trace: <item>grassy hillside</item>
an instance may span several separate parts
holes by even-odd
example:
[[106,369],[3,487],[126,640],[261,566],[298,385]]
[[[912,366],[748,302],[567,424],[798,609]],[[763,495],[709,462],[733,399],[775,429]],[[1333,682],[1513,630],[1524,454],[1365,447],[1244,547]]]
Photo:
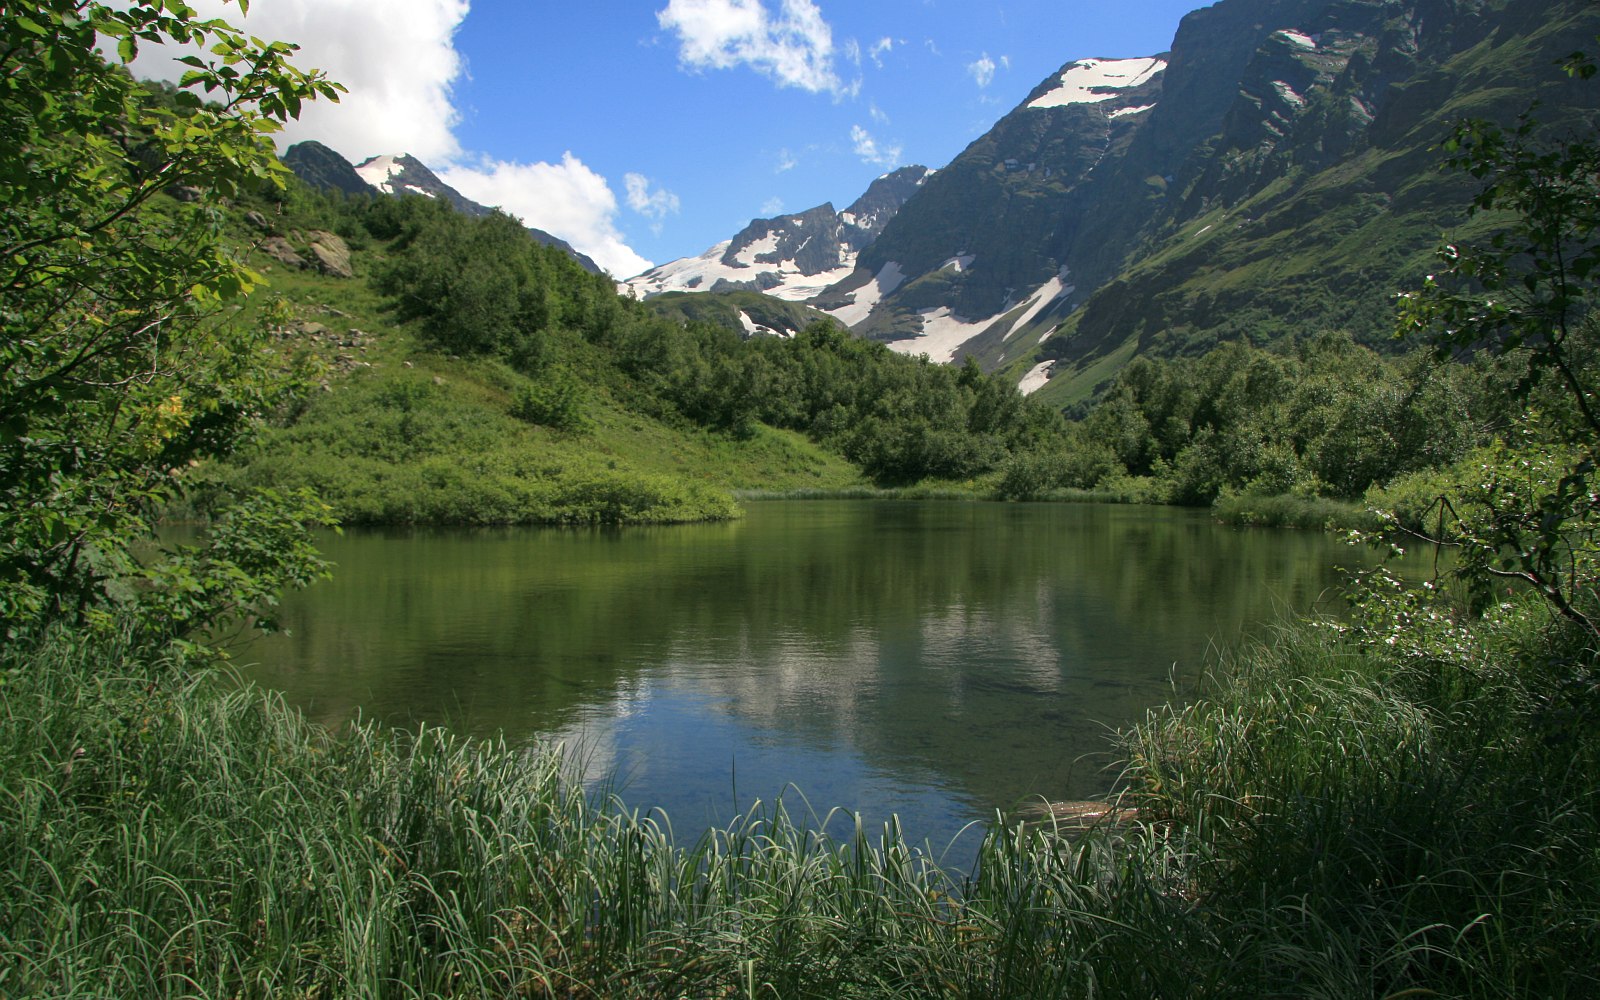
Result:
[[425,198],[347,198],[294,185],[281,198],[245,198],[232,207],[231,238],[269,285],[246,307],[270,325],[285,384],[267,427],[226,462],[200,469],[193,505],[201,514],[248,487],[313,488],[345,523],[444,523],[665,522],[736,517],[733,491],[808,495],[906,487],[974,494],[1016,449],[1062,439],[1059,415],[1028,403],[1009,385],[978,372],[932,365],[853,338],[820,313],[756,294],[664,296],[645,304],[617,294],[611,279],[587,273],[559,250],[539,245],[503,214],[469,219]]
[[[578,336],[557,335],[539,372],[531,376],[501,357],[452,354],[428,342],[413,324],[401,323],[372,280],[394,255],[395,240],[375,239],[358,224],[362,204],[300,190],[278,203],[246,201],[235,210],[232,235],[268,286],[249,307],[269,317],[285,370],[298,380],[269,426],[228,462],[195,473],[213,494],[245,486],[314,486],[346,523],[492,523],[570,521],[675,521],[735,516],[731,490],[843,490],[867,485],[859,467],[797,432],[754,423],[734,431],[688,420],[649,386],[619,369],[615,354]],[[351,276],[340,278],[315,265],[309,245],[336,227],[347,234]],[[554,395],[571,411],[558,427],[537,410]],[[673,318],[675,323],[726,321],[697,312]],[[784,310],[786,331],[800,326],[802,309]],[[280,259],[285,244],[307,262],[306,267]],[[777,324],[781,318],[762,312],[757,322]]]

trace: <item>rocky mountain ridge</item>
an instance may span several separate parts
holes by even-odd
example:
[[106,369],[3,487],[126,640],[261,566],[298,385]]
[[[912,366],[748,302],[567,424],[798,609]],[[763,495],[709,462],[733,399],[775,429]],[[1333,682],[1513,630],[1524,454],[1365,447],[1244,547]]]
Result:
[[[378,155],[354,166],[337,152],[319,142],[305,141],[292,146],[284,152],[283,162],[308,184],[323,190],[337,190],[349,195],[383,194],[393,196],[418,195],[445,201],[464,214],[479,217],[490,214],[493,209],[467,198],[442,180],[417,158],[405,153]],[[601,273],[601,268],[589,257],[558,237],[533,227],[525,227],[536,241],[562,250],[592,273]]]
[[[969,357],[1065,404],[1082,400],[1138,353],[1196,353],[1233,338],[1257,343],[1342,329],[1371,344],[1389,340],[1395,292],[1421,280],[1443,235],[1464,221],[1474,181],[1441,172],[1439,146],[1452,120],[1472,115],[1507,122],[1538,98],[1544,119],[1574,127],[1594,124],[1597,88],[1563,78],[1556,63],[1600,34],[1600,7],[1580,0],[1223,0],[1184,17],[1168,52],[1127,59],[1069,61],[945,167],[925,179],[826,289],[779,272],[777,282],[759,277],[774,229],[757,223],[705,255],[656,268],[658,286],[701,291],[740,286],[810,303],[867,337],[946,362]],[[738,263],[746,280],[711,269]]]
[[908,166],[878,177],[848,209],[838,213],[830,202],[801,212],[754,220],[731,239],[718,244],[699,256],[670,262],[628,279],[624,285],[639,298],[684,291],[720,292],[744,290],[759,291],[789,301],[809,300],[854,271],[859,254],[872,244],[904,203],[935,173],[921,166]]

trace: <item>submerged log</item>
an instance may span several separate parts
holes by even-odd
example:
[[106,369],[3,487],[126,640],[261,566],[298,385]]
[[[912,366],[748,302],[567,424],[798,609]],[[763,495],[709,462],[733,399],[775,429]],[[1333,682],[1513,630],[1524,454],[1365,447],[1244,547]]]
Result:
[[1087,800],[1040,802],[1018,810],[1018,817],[1027,823],[1049,826],[1064,834],[1082,833],[1094,829],[1128,826],[1138,819],[1138,810],[1111,802]]

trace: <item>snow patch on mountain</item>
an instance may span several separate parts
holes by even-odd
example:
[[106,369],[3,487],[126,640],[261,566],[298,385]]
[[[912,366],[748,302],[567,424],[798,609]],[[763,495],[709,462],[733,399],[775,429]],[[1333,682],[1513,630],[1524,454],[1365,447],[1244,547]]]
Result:
[[1011,326],[1003,338],[1008,340],[1020,330],[1032,322],[1047,308],[1056,301],[1072,294],[1075,290],[1075,286],[1069,283],[1069,268],[1063,267],[1056,277],[1052,278],[1039,288],[1028,300],[1028,308]]
[[774,254],[778,248],[780,236],[776,231],[742,248],[735,256],[735,261],[748,267],[759,266],[758,258],[764,255]]
[[732,240],[726,240],[712,247],[697,257],[686,257],[658,266],[627,280],[624,284],[642,298],[648,295],[674,291],[706,290],[719,279],[746,280],[750,277],[748,268],[736,268],[722,263],[722,257],[732,245]]
[[849,328],[865,321],[883,297],[898,289],[906,277],[899,263],[891,261],[885,264],[866,285],[852,293],[853,298],[849,304],[833,309],[823,310]]
[[926,354],[930,360],[939,363],[950,363],[958,349],[993,323],[996,317],[973,321],[954,314],[949,307],[942,306],[935,309],[920,310],[922,333],[916,337],[888,342],[888,347],[898,353],[910,355]]
[[[843,213],[826,203],[798,214],[789,213],[773,218],[752,220],[741,232],[696,257],[668,262],[626,280],[623,285],[637,298],[646,298],[670,292],[712,292],[736,289],[755,290],[786,302],[814,299],[854,274],[861,251],[870,246],[904,203],[934,172],[919,166],[907,166],[881,176]],[[869,311],[874,301],[862,305]]]
[[779,237],[772,235],[755,242],[735,255],[733,265],[724,261],[733,240],[723,241],[696,257],[680,259],[661,265],[625,281],[621,285],[640,299],[669,292],[712,291],[723,281],[742,287],[758,287],[766,294],[785,301],[804,301],[853,273],[856,255],[850,252],[839,267],[807,276],[794,259],[773,263],[757,262],[756,257],[777,252]]
[[391,154],[384,154],[370,159],[354,167],[356,173],[370,185],[387,194],[397,194],[392,182],[393,178],[405,170],[405,166],[399,162],[401,157]]
[[1035,366],[1020,380],[1018,388],[1023,395],[1030,395],[1048,383],[1050,369],[1054,366],[1054,361],[1044,361]]
[[767,295],[786,301],[804,301],[819,295],[828,288],[849,276],[855,269],[856,254],[850,252],[840,267],[810,275],[805,275],[794,260],[782,261],[775,273],[780,283],[764,290]]
[[1115,119],[1152,110],[1156,106],[1153,104],[1124,108],[1113,110],[1108,114],[1108,118]]
[[756,323],[745,311],[739,310],[739,318],[742,326],[748,336],[762,335],[767,336],[788,336],[781,331]]
[[1315,49],[1319,46],[1314,39],[1298,31],[1290,29],[1282,29],[1275,34],[1301,48],[1308,49]]
[[1167,68],[1167,62],[1157,58],[1137,58],[1117,60],[1085,59],[1069,64],[1060,77],[1059,86],[1028,104],[1028,108],[1050,108],[1082,103],[1100,103],[1116,97],[1120,91],[1142,85]]

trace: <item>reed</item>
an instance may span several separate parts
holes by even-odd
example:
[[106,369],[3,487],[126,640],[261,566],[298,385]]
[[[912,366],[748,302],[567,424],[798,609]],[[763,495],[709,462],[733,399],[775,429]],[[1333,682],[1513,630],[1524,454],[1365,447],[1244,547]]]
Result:
[[930,482],[904,487],[882,487],[859,485],[834,488],[800,488],[779,490],[765,489],[734,490],[734,499],[742,501],[793,500],[971,500],[987,499],[984,490],[976,485]]
[[1327,531],[1376,531],[1381,525],[1373,511],[1361,504],[1317,496],[1233,494],[1227,494],[1218,498],[1212,505],[1213,516],[1223,523],[1238,526],[1261,527],[1286,527]]

